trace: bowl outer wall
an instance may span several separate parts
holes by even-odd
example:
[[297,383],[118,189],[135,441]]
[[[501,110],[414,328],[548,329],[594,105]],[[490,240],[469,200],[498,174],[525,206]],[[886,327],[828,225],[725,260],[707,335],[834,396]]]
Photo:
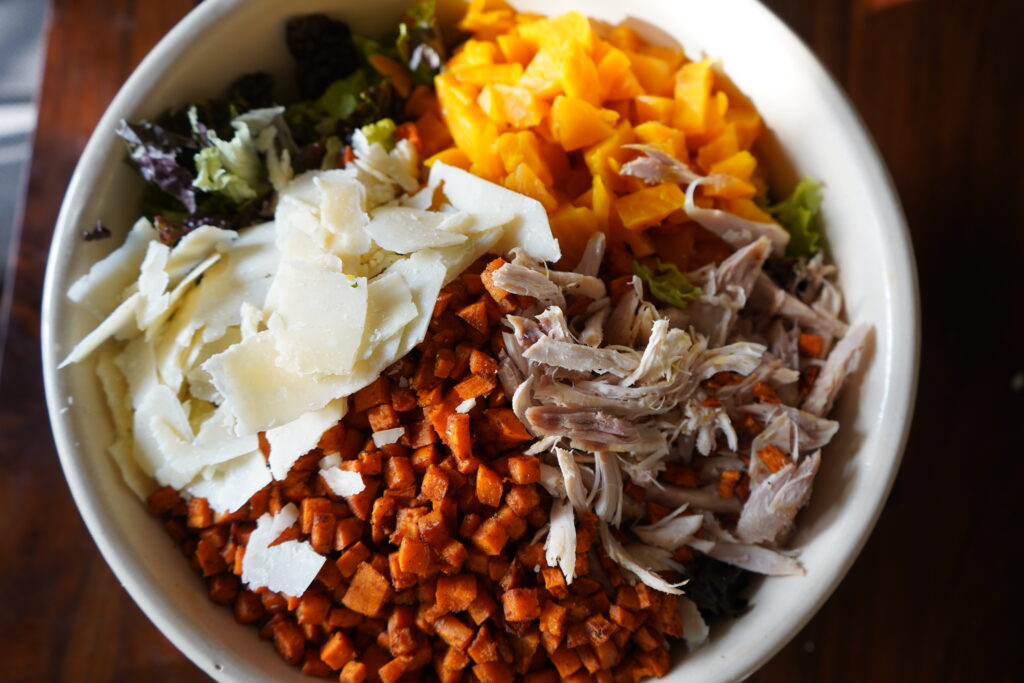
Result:
[[[553,14],[573,8],[613,23],[625,19],[649,38],[663,42],[678,40],[692,58],[706,50],[759,108],[781,144],[767,153],[780,168],[790,165],[826,182],[825,220],[852,322],[869,321],[875,326],[874,344],[858,382],[844,394],[836,410],[844,428],[826,452],[816,494],[792,543],[808,569],[807,577],[770,578],[755,591],[751,612],[716,631],[710,644],[685,658],[665,680],[735,681],[751,674],[790,640],[828,598],[853,562],[874,525],[897,472],[907,434],[916,386],[919,336],[917,280],[908,233],[892,183],[862,123],[837,86],[803,44],[768,10],[754,0],[667,0],[630,3],[630,14],[615,0],[579,2],[528,0],[514,3],[520,8]],[[278,28],[283,17],[321,9],[350,20],[357,29],[380,32],[390,26],[406,2],[358,3],[351,0],[300,0],[283,9],[272,0],[207,0],[183,19],[145,58],[113,100],[87,144],[62,205],[47,266],[42,315],[42,353],[48,408],[63,469],[80,512],[104,556],[133,599],[172,642],[207,673],[220,680],[308,680],[289,667],[249,629],[237,627],[229,611],[210,603],[178,551],[123,485],[103,446],[111,442],[109,421],[88,364],[58,372],[56,365],[93,322],[64,298],[69,283],[114,244],[84,245],[76,238],[80,228],[101,215],[126,230],[133,205],[117,199],[140,185],[123,163],[123,149],[111,133],[119,119],[154,115],[165,106],[216,93],[234,75],[268,65],[282,75],[287,59]],[[223,54],[223,62],[192,70],[185,84],[179,75],[193,57],[194,46],[205,46],[205,55]],[[278,31],[277,43],[253,47],[250,39]]]

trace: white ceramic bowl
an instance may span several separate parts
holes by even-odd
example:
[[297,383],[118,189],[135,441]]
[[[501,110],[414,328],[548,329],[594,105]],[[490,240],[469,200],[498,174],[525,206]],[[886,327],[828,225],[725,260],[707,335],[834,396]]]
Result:
[[[824,217],[832,253],[837,264],[851,322],[870,321],[876,332],[861,372],[844,393],[836,412],[843,428],[826,451],[813,500],[799,518],[800,528],[793,541],[807,569],[807,576],[767,579],[754,589],[750,612],[713,632],[709,645],[680,659],[667,681],[720,681],[741,679],[754,671],[795,635],[830,595],[853,562],[874,525],[898,469],[915,393],[919,334],[916,278],[908,233],[889,177],[859,119],[815,58],[779,20],[754,0],[648,0],[624,4],[618,0],[522,0],[516,6],[553,15],[573,8],[613,23],[628,19],[646,37],[664,43],[678,41],[691,57],[706,54],[720,59],[723,69],[756,104],[773,134],[765,148],[773,166],[825,181]],[[68,285],[121,240],[83,243],[77,235],[99,217],[121,237],[132,222],[141,182],[124,162],[124,148],[113,132],[118,120],[154,116],[166,107],[217,94],[240,73],[266,69],[286,83],[293,68],[283,43],[283,21],[287,16],[323,10],[372,35],[389,29],[409,1],[307,0],[206,0],[169,33],[135,71],[106,111],[82,156],[64,200],[49,257],[42,316],[42,342],[47,401],[60,458],[77,505],[104,556],[132,597],[171,641],[207,673],[221,680],[305,680],[250,629],[235,624],[231,611],[213,604],[174,544],[124,484],[106,452],[113,434],[95,374],[88,363],[57,372],[57,363],[95,322],[64,298]]]

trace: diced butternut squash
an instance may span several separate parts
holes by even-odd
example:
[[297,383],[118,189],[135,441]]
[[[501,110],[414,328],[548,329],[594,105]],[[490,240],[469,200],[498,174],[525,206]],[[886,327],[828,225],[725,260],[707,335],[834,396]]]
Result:
[[472,163],[467,154],[460,149],[453,147],[439,152],[427,159],[424,163],[428,168],[438,161],[465,170],[469,169]]
[[740,151],[738,139],[734,127],[726,126],[723,132],[698,150],[696,159],[698,167],[705,173],[710,173],[712,167],[716,164],[727,159]]
[[618,118],[618,114],[605,109],[600,109],[582,99],[566,96],[559,96],[554,101],[551,112],[552,129],[555,136],[565,151],[571,151],[592,145],[604,139],[612,133],[614,124]]
[[551,171],[541,151],[541,142],[532,130],[506,133],[500,136],[497,142],[498,153],[503,163],[506,172],[512,174],[521,164],[525,164],[529,168],[545,187],[553,187],[554,179]]
[[515,24],[515,14],[513,10],[503,3],[494,8],[488,0],[471,0],[465,16],[457,25],[460,30],[472,33],[479,38],[491,38],[511,31]]
[[576,41],[589,53],[593,51],[595,44],[595,35],[589,19],[580,13],[573,11],[559,16],[518,26],[518,32],[521,37],[538,45],[542,50],[547,48],[560,49],[569,42]]
[[559,208],[550,218],[550,222],[553,234],[559,239],[564,263],[572,268],[578,262],[589,239],[593,234],[602,230],[601,224],[593,209],[582,206],[578,207],[566,204]]
[[502,62],[502,56],[497,44],[489,40],[471,39],[466,41],[446,64],[446,70],[451,72],[463,68],[496,64]]
[[517,85],[531,91],[537,96],[544,99],[551,99],[562,92],[561,77],[562,61],[558,52],[553,48],[541,48],[529,63]]
[[675,102],[672,98],[653,95],[640,95],[635,98],[635,120],[639,123],[654,121],[666,124],[671,124],[674,116]]
[[[617,173],[618,168],[630,157],[635,156],[635,152],[623,148],[623,145],[631,144],[636,141],[631,125],[628,121],[622,121],[613,132],[589,147],[584,153],[584,160],[591,175],[601,177],[606,185],[617,190],[625,190],[627,181]],[[617,166],[611,163],[612,161],[617,162]]]
[[624,100],[634,98],[643,94],[643,89],[632,70],[629,58],[622,50],[612,47],[605,54],[598,63],[597,72],[600,85],[601,100]]
[[550,109],[550,105],[537,97],[527,89],[515,86],[497,83],[483,86],[477,101],[482,110],[495,122],[501,124],[508,124],[516,128],[528,128],[538,125]]
[[773,218],[759,207],[750,199],[732,199],[723,201],[721,208],[726,211],[755,222],[774,222]]
[[763,130],[763,124],[760,116],[753,108],[738,106],[730,106],[725,114],[725,123],[734,125],[741,149],[749,149],[760,135]]
[[645,92],[650,95],[669,96],[673,93],[673,77],[674,69],[662,59],[637,52],[627,51],[626,53],[630,61],[632,71]]
[[461,82],[480,87],[490,84],[500,83],[506,85],[515,85],[522,76],[524,70],[521,64],[515,62],[507,64],[485,64],[468,66],[451,70],[452,75]]
[[497,36],[497,43],[506,61],[510,63],[518,63],[524,67],[526,67],[535,55],[538,48],[537,44],[518,35],[510,34]]
[[578,41],[572,40],[565,45],[561,53],[560,83],[563,91],[566,95],[584,100],[595,106],[600,105],[600,87],[597,68],[589,55]]
[[668,148],[667,152],[676,158],[685,161],[688,157],[685,134],[676,129],[657,121],[651,120],[634,127],[633,132],[638,141],[651,144],[668,143]]
[[671,183],[665,183],[654,187],[646,188],[619,198],[615,202],[614,207],[624,227],[629,230],[639,232],[659,223],[669,215],[683,206],[685,195],[678,185]]
[[513,172],[506,177],[504,183],[505,187],[509,189],[537,200],[543,205],[546,211],[551,212],[557,207],[558,203],[554,196],[550,193],[545,185],[528,164],[520,163]]
[[713,82],[713,74],[710,58],[698,62],[691,62],[683,65],[676,73],[674,91],[675,105],[675,125],[687,135],[701,135],[707,130],[707,114]]

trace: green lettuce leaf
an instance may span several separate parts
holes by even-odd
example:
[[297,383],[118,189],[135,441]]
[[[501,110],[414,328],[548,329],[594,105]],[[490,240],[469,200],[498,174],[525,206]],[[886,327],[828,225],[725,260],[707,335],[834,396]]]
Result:
[[438,75],[446,58],[446,51],[443,37],[436,18],[435,0],[423,0],[409,9],[399,26],[399,33],[396,44],[399,55],[411,72],[416,83],[422,85],[432,85],[434,76]]
[[647,284],[652,295],[660,301],[681,309],[685,309],[689,302],[700,297],[702,293],[701,289],[693,285],[675,265],[656,259],[656,266],[654,270],[637,261],[633,260],[633,272]]
[[817,218],[822,199],[821,184],[811,178],[803,178],[794,190],[790,197],[776,205],[767,207],[767,211],[790,233],[790,239],[786,249],[786,257],[810,256],[818,252],[821,246],[821,228]]

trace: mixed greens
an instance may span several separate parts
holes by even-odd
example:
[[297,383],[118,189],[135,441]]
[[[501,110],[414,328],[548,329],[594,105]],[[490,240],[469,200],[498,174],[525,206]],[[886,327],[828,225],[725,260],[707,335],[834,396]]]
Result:
[[140,212],[155,223],[163,243],[172,244],[202,224],[236,229],[270,218],[272,194],[290,176],[307,170],[339,167],[353,131],[364,127],[368,140],[392,144],[396,123],[405,120],[404,104],[411,92],[386,69],[389,60],[406,67],[417,85],[428,85],[440,70],[448,51],[436,22],[433,0],[427,0],[409,10],[392,35],[379,42],[352,33],[346,24],[321,14],[296,17],[285,25],[285,40],[295,63],[295,81],[302,99],[283,105],[275,95],[274,79],[266,73],[246,74],[232,83],[222,96],[166,112],[154,121],[121,122],[116,132],[127,143],[130,161],[147,183]]

